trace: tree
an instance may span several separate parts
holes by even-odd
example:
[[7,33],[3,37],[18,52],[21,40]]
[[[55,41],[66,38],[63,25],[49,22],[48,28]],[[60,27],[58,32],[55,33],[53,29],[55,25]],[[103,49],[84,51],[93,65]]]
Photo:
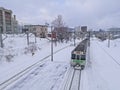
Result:
[[62,15],[58,15],[58,17],[54,20],[52,22],[52,26],[56,28],[64,27],[65,25],[64,21],[63,23]]
[[62,17],[62,15],[58,15],[58,17],[54,20],[52,21],[52,25],[54,28],[55,29],[51,32],[56,32],[57,36],[56,34],[57,37],[56,38],[57,41],[64,42],[62,41],[68,37],[68,33],[67,35],[68,31],[68,28],[66,27]]

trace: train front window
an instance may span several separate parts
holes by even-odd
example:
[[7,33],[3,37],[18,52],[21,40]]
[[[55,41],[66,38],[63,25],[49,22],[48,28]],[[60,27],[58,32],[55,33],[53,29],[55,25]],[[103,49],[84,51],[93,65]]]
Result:
[[81,60],[85,60],[85,55],[81,55]]
[[72,59],[75,59],[75,54],[72,54]]

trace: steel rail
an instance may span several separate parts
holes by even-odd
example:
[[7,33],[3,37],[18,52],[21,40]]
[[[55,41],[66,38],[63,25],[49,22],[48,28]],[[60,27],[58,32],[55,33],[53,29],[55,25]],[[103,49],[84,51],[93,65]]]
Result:
[[[74,70],[74,72],[71,82],[69,89],[69,90],[73,90],[72,87],[72,86],[74,83],[73,83],[75,79],[75,75],[78,73],[76,73],[78,70]],[[74,84],[76,84],[77,90],[80,90],[80,86],[81,74],[81,70],[79,70],[79,73],[78,82]],[[77,86],[78,86],[79,87],[77,87]]]
[[80,90],[80,86],[81,76],[81,71],[80,69],[79,79],[78,86],[78,90]]
[[[68,82],[71,81],[71,75],[73,72],[74,71],[70,68],[67,74],[68,77],[67,78],[65,83],[63,84],[64,86],[62,89],[64,90],[68,90],[67,89],[70,83]],[[60,90],[61,90],[61,89],[60,89]]]
[[71,90],[71,89],[73,82],[74,77],[75,73],[75,68],[72,76],[72,77],[69,88],[69,90]]
[[[69,74],[67,79],[66,80],[66,81],[63,86],[62,90],[80,90],[80,86],[81,78],[81,70],[77,70],[70,68],[72,69],[68,71],[70,72],[67,74]],[[77,87],[76,89],[72,89],[74,88],[74,84],[76,88]],[[78,79],[77,82],[74,80]]]

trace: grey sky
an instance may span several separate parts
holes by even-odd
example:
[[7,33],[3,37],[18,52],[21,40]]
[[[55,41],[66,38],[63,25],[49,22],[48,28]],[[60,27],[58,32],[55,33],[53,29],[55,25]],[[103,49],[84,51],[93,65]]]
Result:
[[0,6],[9,9],[11,9],[15,15],[16,15],[18,20],[27,24],[43,24],[46,22],[50,23],[53,20],[60,14],[62,15],[66,25],[71,26],[86,25],[90,27],[88,28],[103,28],[116,27],[120,27],[120,0],[0,0]]

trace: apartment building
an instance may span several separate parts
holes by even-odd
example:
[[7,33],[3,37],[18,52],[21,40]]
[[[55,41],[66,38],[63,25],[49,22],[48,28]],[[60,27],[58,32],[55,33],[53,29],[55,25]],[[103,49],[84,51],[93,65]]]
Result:
[[0,7],[0,29],[2,33],[13,33],[15,28],[17,27],[17,21],[15,15],[13,18],[12,15],[12,11],[4,8],[2,7]]

